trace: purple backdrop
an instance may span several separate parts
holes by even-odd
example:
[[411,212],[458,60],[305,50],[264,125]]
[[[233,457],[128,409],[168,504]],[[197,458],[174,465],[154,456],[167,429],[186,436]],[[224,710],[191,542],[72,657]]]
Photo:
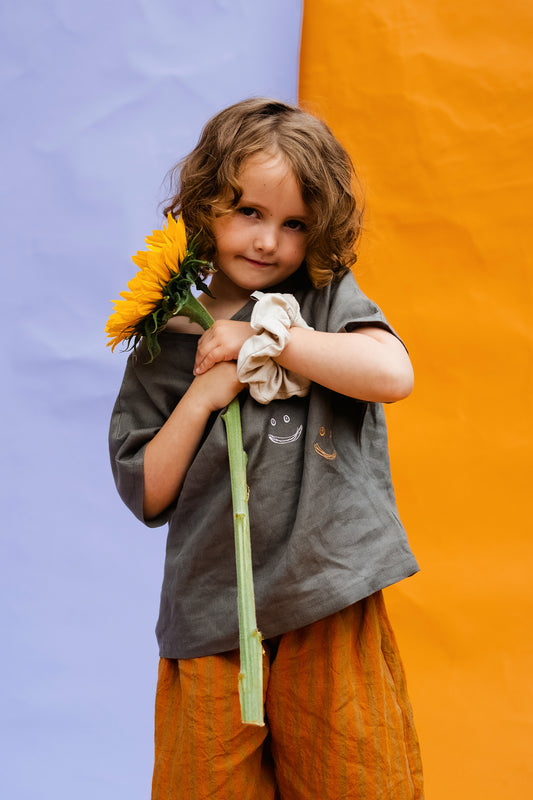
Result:
[[154,636],[166,530],[148,530],[135,521],[115,493],[107,457],[107,425],[127,356],[105,348],[104,325],[114,299],[135,270],[129,256],[143,246],[145,234],[161,224],[156,205],[164,198],[163,179],[168,168],[193,147],[204,121],[219,108],[250,95],[269,95],[296,101],[301,13],[301,0],[238,1],[130,0],[22,0],[16,3],[1,0],[0,49],[2,96],[2,184],[4,315],[2,418],[4,445],[2,563],[2,684],[0,789],[3,797],[21,800],[147,800],[152,764],[152,724],[157,652]]

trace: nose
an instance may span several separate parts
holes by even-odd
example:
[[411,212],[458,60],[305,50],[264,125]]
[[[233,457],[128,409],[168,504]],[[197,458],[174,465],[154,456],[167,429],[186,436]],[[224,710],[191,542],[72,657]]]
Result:
[[273,253],[276,249],[278,240],[277,231],[275,225],[265,222],[256,231],[256,235],[254,245],[257,251],[264,253]]

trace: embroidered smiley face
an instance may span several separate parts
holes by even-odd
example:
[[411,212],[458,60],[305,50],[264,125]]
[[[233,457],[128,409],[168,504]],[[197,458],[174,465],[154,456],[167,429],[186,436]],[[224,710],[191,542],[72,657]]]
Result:
[[332,431],[327,429],[322,425],[319,430],[319,434],[313,446],[316,453],[328,460],[332,460],[336,459],[337,455],[332,439]]
[[303,427],[301,424],[290,434],[291,426],[290,427],[291,419],[289,415],[285,414],[283,417],[282,421],[278,422],[273,416],[270,422],[272,430],[276,430],[276,436],[272,432],[267,435],[270,441],[276,444],[287,444],[295,442],[299,439],[303,431]]

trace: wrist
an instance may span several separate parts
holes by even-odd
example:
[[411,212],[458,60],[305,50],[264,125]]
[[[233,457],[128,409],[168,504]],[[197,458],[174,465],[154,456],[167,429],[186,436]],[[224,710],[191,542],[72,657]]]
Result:
[[304,349],[307,337],[310,332],[315,334],[315,331],[296,326],[291,326],[288,331],[288,336],[285,345],[278,355],[272,357],[280,366],[291,369],[293,368],[293,355],[302,349],[302,342]]
[[180,403],[186,413],[188,418],[195,423],[201,423],[205,424],[212,413],[217,410],[210,398],[203,389],[201,385],[201,381],[196,376],[193,381],[185,393]]

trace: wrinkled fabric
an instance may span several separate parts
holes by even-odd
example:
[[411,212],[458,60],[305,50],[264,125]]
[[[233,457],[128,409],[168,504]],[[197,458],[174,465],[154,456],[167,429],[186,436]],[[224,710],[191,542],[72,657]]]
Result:
[[182,661],[165,659],[160,661],[156,700],[155,733],[155,759],[152,800],[315,800],[424,800],[420,751],[402,664],[380,592],[323,620],[264,643],[264,667],[265,727],[241,724],[238,692],[239,652]]
[[[259,629],[266,639],[309,624],[415,573],[418,568],[397,511],[391,479],[385,419],[382,405],[346,398],[313,382],[308,395],[260,404],[245,391],[240,394],[243,446],[247,456],[247,473],[256,612]],[[239,643],[232,499],[228,465],[226,430],[221,413],[213,414],[175,502],[155,519],[143,519],[144,472],[144,448],[162,426],[192,382],[198,335],[164,332],[160,336],[161,352],[151,364],[143,345],[130,357],[110,425],[110,456],[117,487],[126,505],[151,527],[169,522],[159,617],[156,628],[160,657],[193,658],[233,650]],[[303,272],[273,290],[295,295],[305,320],[317,330],[348,333],[362,326],[376,326],[392,331],[380,309],[362,293],[351,273],[321,290],[314,289]],[[254,303],[251,299],[233,318],[249,322]]]
[[240,351],[237,363],[237,374],[240,381],[249,385],[250,395],[258,402],[266,404],[275,399],[286,399],[293,396],[303,397],[308,394],[311,382],[304,377],[282,367],[273,358],[280,355],[290,340],[290,330],[291,326],[312,329],[302,317],[298,302],[292,294],[274,293],[267,294],[257,291],[251,295],[257,301],[252,312],[250,324],[257,333],[246,341]]

